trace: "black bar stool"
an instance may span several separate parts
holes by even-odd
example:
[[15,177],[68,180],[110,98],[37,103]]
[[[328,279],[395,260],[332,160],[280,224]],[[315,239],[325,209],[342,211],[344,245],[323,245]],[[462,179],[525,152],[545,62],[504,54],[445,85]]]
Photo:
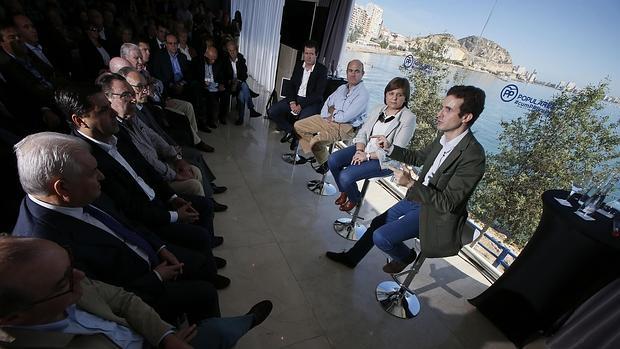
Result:
[[[337,194],[338,192],[337,188],[332,184],[326,181],[325,179],[329,171],[322,175],[321,180],[310,180],[306,185],[308,190],[312,191],[315,194],[323,196],[332,196]],[[335,143],[332,143],[329,148],[329,153],[331,154],[333,150]]]

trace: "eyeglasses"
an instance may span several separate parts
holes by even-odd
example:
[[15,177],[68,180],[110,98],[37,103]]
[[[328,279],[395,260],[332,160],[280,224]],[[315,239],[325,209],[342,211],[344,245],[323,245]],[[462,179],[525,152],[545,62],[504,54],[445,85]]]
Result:
[[126,91],[127,92],[119,93],[111,93],[113,92],[108,93],[108,96],[118,96],[123,99],[131,99],[135,98],[135,93]]
[[74,290],[74,279],[73,275],[75,267],[74,268],[73,256],[70,249],[68,247],[64,247],[68,254],[70,263],[65,272],[62,279],[57,282],[57,285],[63,285],[67,283],[69,284],[69,288],[66,290],[43,298],[29,303],[30,306],[34,306],[57,298],[64,296],[73,292]]
[[97,32],[100,30],[96,27],[89,27],[88,30],[92,32]]
[[149,87],[149,84],[143,85],[131,85],[130,83],[130,87],[131,86],[138,91],[141,92],[147,91]]

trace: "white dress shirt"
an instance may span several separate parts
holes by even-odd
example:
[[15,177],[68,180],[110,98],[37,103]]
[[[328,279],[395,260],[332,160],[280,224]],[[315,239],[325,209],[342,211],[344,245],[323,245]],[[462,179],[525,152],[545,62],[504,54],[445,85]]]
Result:
[[306,97],[307,86],[310,75],[313,71],[316,65],[317,64],[315,64],[308,68],[305,62],[303,65],[303,75],[302,79],[297,95],[302,97]]
[[460,135],[449,141],[447,141],[445,135],[442,136],[439,141],[442,146],[442,148],[438,154],[428,172],[427,172],[422,185],[428,186],[429,181],[437,170],[445,160],[452,151],[470,130],[466,129],[465,132],[461,133]]

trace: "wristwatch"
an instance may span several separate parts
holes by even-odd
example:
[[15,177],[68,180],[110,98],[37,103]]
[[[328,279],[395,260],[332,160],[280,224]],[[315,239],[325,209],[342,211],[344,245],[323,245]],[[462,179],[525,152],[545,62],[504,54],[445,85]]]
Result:
[[176,155],[176,159],[178,160],[182,160],[183,158],[181,154],[180,153]]

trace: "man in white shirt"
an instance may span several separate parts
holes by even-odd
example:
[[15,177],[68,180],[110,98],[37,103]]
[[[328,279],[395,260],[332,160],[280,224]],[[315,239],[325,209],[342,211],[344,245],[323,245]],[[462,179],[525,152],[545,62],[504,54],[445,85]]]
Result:
[[485,152],[472,133],[470,128],[484,109],[485,92],[475,86],[452,86],[444,99],[442,108],[437,115],[437,128],[441,133],[432,143],[422,150],[411,150],[390,144],[384,136],[377,136],[377,144],[384,149],[390,158],[415,166],[423,166],[418,178],[414,180],[408,171],[393,168],[397,183],[408,188],[406,197],[382,214],[374,218],[369,228],[363,236],[349,251],[340,253],[327,252],[326,257],[353,269],[370,250],[374,244],[394,259],[382,268],[386,273],[398,273],[417,258],[416,252],[405,245],[403,241],[419,236],[424,254],[430,258],[454,255],[461,249],[461,237],[464,232],[473,233],[467,222],[467,203],[485,171]]
[[327,83],[327,69],[323,64],[316,62],[318,54],[318,45],[315,41],[309,40],[304,44],[303,57],[303,61],[297,64],[294,69],[290,81],[290,89],[280,92],[287,97],[272,105],[267,112],[270,118],[276,122],[278,127],[285,133],[281,140],[284,143],[293,139],[293,125],[295,121],[313,115],[319,114],[323,103],[323,96]]

